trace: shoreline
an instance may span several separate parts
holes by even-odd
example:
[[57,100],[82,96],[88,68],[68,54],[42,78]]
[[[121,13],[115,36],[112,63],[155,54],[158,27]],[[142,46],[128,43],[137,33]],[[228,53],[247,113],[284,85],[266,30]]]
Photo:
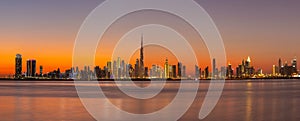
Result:
[[[220,79],[201,79],[197,80],[193,79],[103,79],[87,80],[83,80],[77,79],[79,80],[69,79],[40,79],[32,78],[20,79],[4,78],[0,78],[0,82],[3,81],[100,81],[98,82],[105,81],[137,81],[144,81],[148,82],[153,81],[161,81],[163,80],[175,82],[184,81],[190,81],[192,80],[204,82],[207,81],[222,80]],[[231,79],[225,79],[225,81],[230,81],[247,81],[270,80],[275,80],[273,79],[282,80],[299,80],[300,82],[300,78],[298,77],[291,77],[289,78],[245,78],[241,79],[237,78]]]

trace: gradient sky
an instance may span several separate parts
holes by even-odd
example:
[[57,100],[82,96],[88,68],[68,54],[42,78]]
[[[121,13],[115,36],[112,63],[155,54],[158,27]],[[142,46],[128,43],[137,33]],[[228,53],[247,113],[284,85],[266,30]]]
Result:
[[[63,70],[72,66],[72,54],[74,42],[77,33],[86,16],[98,5],[103,1],[101,0],[90,0],[86,1],[80,0],[2,0],[0,3],[0,14],[1,18],[0,27],[0,74],[14,74],[14,62],[15,54],[19,53],[23,55],[23,73],[25,70],[25,60],[32,58],[37,59],[37,65],[43,65],[46,72],[51,71],[59,67]],[[271,73],[272,65],[277,63],[279,57],[288,62],[295,57],[300,57],[300,51],[299,47],[300,43],[300,0],[205,0],[196,0],[210,15],[216,24],[224,40],[228,61],[232,63],[234,67],[241,62],[242,59],[247,58],[247,56],[251,56],[253,64],[256,68],[263,68],[264,72]],[[198,58],[199,64],[202,68],[206,65],[210,64],[209,59],[206,55]],[[102,66],[109,57],[104,55],[96,59],[96,63]],[[149,47],[145,52],[151,52],[151,50],[165,50],[161,48]],[[150,43],[153,38],[144,32],[146,41]],[[127,4],[123,0],[121,4]],[[165,55],[172,56],[170,53]],[[148,62],[154,62],[149,59]],[[166,35],[164,38],[170,37]]]

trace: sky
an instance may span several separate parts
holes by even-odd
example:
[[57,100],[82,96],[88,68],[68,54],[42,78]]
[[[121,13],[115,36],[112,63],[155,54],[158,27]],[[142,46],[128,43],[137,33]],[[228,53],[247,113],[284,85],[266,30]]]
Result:
[[[63,70],[72,66],[72,56],[74,43],[78,32],[82,23],[92,10],[100,4],[103,0],[91,0],[87,1],[79,0],[2,0],[0,3],[0,14],[1,18],[0,27],[0,75],[14,74],[14,59],[16,54],[19,53],[23,55],[23,72],[25,72],[25,64],[27,59],[36,59],[38,66],[43,64],[45,72],[51,71],[59,67]],[[288,62],[295,57],[300,57],[300,51],[299,47],[300,43],[300,13],[300,1],[296,0],[225,0],[196,0],[210,15],[218,28],[223,39],[226,51],[228,61],[235,67],[244,59],[250,56],[253,64],[256,68],[262,68],[265,73],[271,73],[272,65],[276,64],[279,58]],[[103,38],[102,45],[98,45],[96,61],[96,65],[102,66],[111,58],[115,43],[111,41],[122,37],[128,25],[123,24],[130,21],[139,22],[144,20],[140,18],[146,17],[150,14],[136,13],[138,14],[129,16],[114,29],[108,30],[107,34]],[[121,39],[126,42],[132,40],[129,45],[135,45],[135,51],[140,43],[140,33],[144,33],[145,44],[151,44],[154,40],[159,41],[165,41],[169,40],[176,41],[183,41],[183,39],[177,36],[169,30],[158,26],[146,26],[125,34],[128,36]],[[176,55],[184,55],[186,52],[173,53],[161,46],[153,45],[145,46],[145,63],[150,66],[153,63],[163,64],[166,57],[170,58],[172,64],[176,64]],[[203,68],[211,62],[204,42],[200,42],[195,48],[199,66]],[[172,18],[172,16],[164,15],[166,19],[165,21],[161,21],[177,27],[186,27],[181,23],[175,23],[181,20],[176,18],[168,21],[167,17]],[[138,51],[130,52],[133,55],[130,60],[132,63],[138,56]],[[192,72],[194,63],[186,63]],[[123,44],[120,49],[130,48]],[[181,6],[170,3],[170,5],[181,7]],[[193,42],[198,38],[190,38]],[[123,0],[121,4],[127,4]],[[157,29],[162,30],[157,33]],[[191,13],[196,15],[198,13]]]

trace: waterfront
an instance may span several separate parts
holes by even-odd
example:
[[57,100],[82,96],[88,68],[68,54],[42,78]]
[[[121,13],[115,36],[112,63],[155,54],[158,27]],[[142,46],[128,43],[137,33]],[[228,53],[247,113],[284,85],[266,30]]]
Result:
[[[300,115],[298,115],[300,104],[300,80],[257,80],[253,81],[241,80],[230,81],[229,79],[226,83],[221,97],[216,107],[206,119],[207,121],[214,120],[262,121],[262,120],[283,121],[296,121],[300,120]],[[78,97],[73,82],[68,81],[64,82],[60,81],[0,81],[0,119],[5,121],[10,120],[76,120],[95,120],[85,109]],[[177,90],[180,84],[179,82],[167,82],[164,89],[156,98],[152,98],[148,100],[135,100],[122,94],[117,90],[117,86],[112,82],[101,82],[99,84],[111,102],[121,109],[134,113],[148,113],[156,111],[162,108],[171,102],[178,90]],[[198,115],[202,102],[207,90],[209,83],[204,81],[200,83],[197,97],[189,110],[180,120],[197,120]],[[137,86],[144,87],[148,86],[149,82],[135,82]],[[117,115],[107,113],[103,112],[98,112],[102,115]],[[185,82],[184,85],[190,85],[197,82]],[[99,86],[97,85],[83,85],[86,86]],[[135,86],[133,85],[121,85],[124,86]],[[185,93],[190,93],[187,89]],[[96,98],[92,96],[87,98]],[[161,82],[155,82],[154,84]]]

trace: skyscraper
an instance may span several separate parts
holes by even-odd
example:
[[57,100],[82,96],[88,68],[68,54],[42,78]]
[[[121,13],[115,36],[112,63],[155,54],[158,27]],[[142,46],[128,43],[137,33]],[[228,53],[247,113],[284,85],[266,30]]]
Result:
[[117,68],[120,68],[121,64],[121,58],[119,56],[117,59]]
[[166,59],[164,66],[164,74],[165,78],[169,78],[169,68],[168,59]]
[[278,65],[281,69],[282,66],[282,62],[281,58],[279,58]]
[[17,53],[15,60],[15,78],[21,78],[22,76],[22,55],[18,54]]
[[277,66],[275,65],[273,65],[272,70],[272,76],[276,76],[277,74]]
[[199,68],[196,64],[195,66],[195,79],[198,79],[200,76]]
[[297,65],[297,61],[296,56],[292,61],[293,73],[296,74],[298,73]]
[[136,59],[135,67],[134,70],[134,74],[135,78],[139,78],[139,73],[140,65],[139,61],[140,63],[139,59]]
[[145,73],[144,60],[143,45],[143,34],[141,37],[141,41],[140,56],[140,67],[139,76],[140,78],[144,78]]
[[44,76],[43,75],[43,66],[40,66],[40,77]]
[[246,61],[245,68],[244,66],[245,72],[245,76],[248,78],[252,77],[255,73],[255,70],[253,66],[251,64],[251,60],[249,55]]
[[251,64],[251,60],[249,55],[246,61],[246,68],[250,68]]
[[278,65],[278,67],[279,75],[283,75],[283,67],[281,58],[279,58]]
[[149,68],[147,67],[145,67],[144,73],[144,77],[147,77],[145,78],[149,77],[148,72],[149,74]]
[[177,77],[176,70],[176,65],[173,65],[172,68],[172,75],[174,79]]
[[182,77],[185,78],[186,78],[186,66],[183,66],[182,69]]
[[172,65],[169,65],[169,78],[172,78],[173,76],[173,70]]
[[296,56],[292,61],[292,66],[295,68],[297,68],[297,61]]
[[228,78],[232,78],[233,76],[233,71],[232,66],[229,62],[227,69],[227,73],[226,73]]
[[217,59],[213,58],[213,62],[212,75],[214,78],[217,74],[217,73],[216,70],[217,72],[216,65],[216,60]]
[[113,62],[109,61],[107,63],[107,69],[106,78],[110,78],[112,71],[112,63]]
[[182,76],[182,63],[180,62],[178,62],[178,77],[181,78]]
[[204,71],[204,78],[207,79],[209,78],[209,67],[207,66]]
[[34,77],[36,73],[36,60],[32,59],[28,59],[30,60],[27,60],[27,74],[26,72],[27,77]]
[[123,59],[121,62],[121,77],[124,78],[126,74],[125,75],[126,71],[126,67],[125,62]]
[[118,72],[117,63],[116,61],[113,61],[113,64],[112,75],[115,80],[118,74],[116,73]]

